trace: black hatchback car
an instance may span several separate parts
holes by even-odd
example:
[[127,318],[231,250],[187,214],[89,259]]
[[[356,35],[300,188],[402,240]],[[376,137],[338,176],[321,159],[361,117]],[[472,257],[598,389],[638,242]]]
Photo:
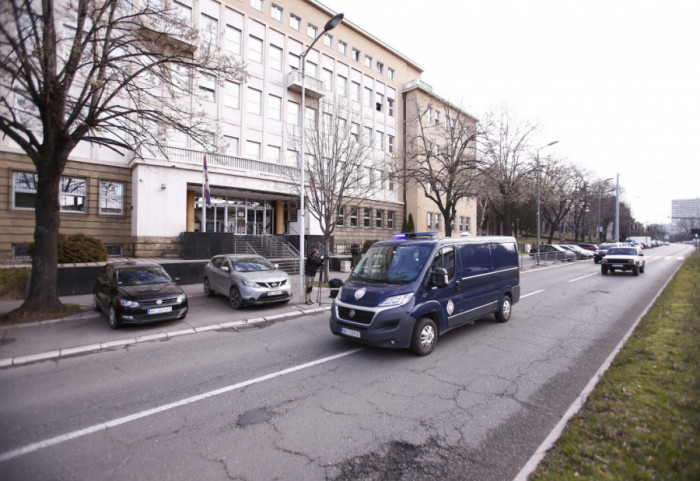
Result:
[[125,324],[143,324],[184,318],[188,310],[188,300],[186,294],[173,280],[161,265],[152,262],[125,261],[106,264],[97,279],[93,291],[93,309],[107,314],[111,328],[116,329]]

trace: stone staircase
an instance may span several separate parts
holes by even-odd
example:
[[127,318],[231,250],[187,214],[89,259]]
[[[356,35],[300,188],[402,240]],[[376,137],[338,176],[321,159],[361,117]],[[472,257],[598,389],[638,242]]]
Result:
[[279,265],[279,268],[289,274],[299,274],[299,251],[290,243],[277,236],[263,236],[241,235],[234,235],[234,253],[239,254],[258,254]]

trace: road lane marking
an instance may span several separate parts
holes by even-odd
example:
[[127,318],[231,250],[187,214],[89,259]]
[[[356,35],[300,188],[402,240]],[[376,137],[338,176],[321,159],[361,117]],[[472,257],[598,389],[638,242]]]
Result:
[[576,281],[584,279],[591,276],[598,275],[598,272],[594,272],[594,273],[587,274],[587,275],[576,278],[568,281],[569,283],[576,282]]
[[537,294],[545,291],[546,290],[542,289],[523,295],[521,295],[520,298],[521,299]]
[[348,356],[365,349],[361,347],[275,372],[262,376],[177,401],[98,424],[34,443],[0,454],[0,463],[14,458],[91,434],[111,428],[153,415],[210,398],[259,383]]

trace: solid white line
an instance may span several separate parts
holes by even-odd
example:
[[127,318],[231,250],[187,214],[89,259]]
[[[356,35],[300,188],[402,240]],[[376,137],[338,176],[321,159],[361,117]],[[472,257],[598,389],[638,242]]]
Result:
[[77,438],[101,431],[179,407],[190,404],[278,377],[331,361],[354,354],[365,349],[362,347],[292,367],[256,378],[252,379],[194,396],[109,421],[71,432],[0,454],[0,462],[2,462]]
[[528,476],[533,473],[539,464],[562,434],[568,422],[580,409],[597,384],[600,379],[610,366],[612,362],[639,324],[674,277],[683,264],[681,263],[646,307],[627,332],[623,338],[617,345],[568,409],[563,416],[515,477],[512,481],[527,481]]
[[542,289],[523,295],[521,295],[520,298],[521,299],[537,294],[545,291],[546,290]]
[[575,282],[579,280],[584,279],[591,276],[598,275],[598,272],[593,272],[595,273],[588,274],[584,276],[567,281],[570,283]]

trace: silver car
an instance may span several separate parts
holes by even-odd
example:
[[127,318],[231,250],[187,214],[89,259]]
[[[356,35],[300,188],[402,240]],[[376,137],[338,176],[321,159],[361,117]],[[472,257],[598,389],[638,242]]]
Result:
[[204,266],[203,281],[204,294],[209,298],[217,293],[228,296],[231,307],[238,310],[246,305],[266,304],[282,302],[288,302],[292,297],[291,281],[287,273],[278,269],[278,265],[270,263],[267,259],[258,255],[232,254],[215,256]]

